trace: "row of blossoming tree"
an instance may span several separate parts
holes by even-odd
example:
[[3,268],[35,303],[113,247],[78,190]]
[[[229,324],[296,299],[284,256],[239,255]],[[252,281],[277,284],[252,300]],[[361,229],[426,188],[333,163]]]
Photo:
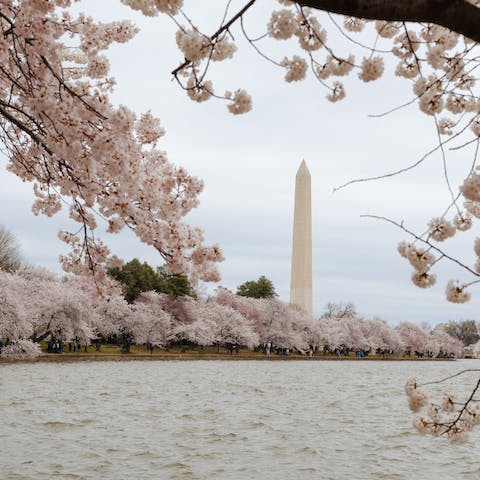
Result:
[[96,295],[96,288],[89,279],[62,279],[47,270],[23,267],[16,273],[0,272],[0,336],[9,340],[1,355],[5,358],[33,357],[40,354],[39,341],[51,339],[61,342],[70,342],[74,340],[83,345],[89,344],[96,338],[113,338],[127,350],[131,344],[166,347],[173,343],[184,341],[200,346],[219,345],[238,345],[253,349],[269,343],[303,353],[313,348],[345,348],[353,350],[387,350],[397,354],[412,352],[437,354],[446,352],[462,355],[462,343],[442,331],[429,332],[409,322],[402,322],[395,328],[379,318],[363,319],[353,313],[346,315],[336,315],[335,310],[317,320],[299,308],[274,298],[258,299],[238,296],[224,289],[218,289],[215,295],[206,299],[183,296],[175,298],[154,292],[144,292],[131,304],[126,301],[119,290],[107,298]]

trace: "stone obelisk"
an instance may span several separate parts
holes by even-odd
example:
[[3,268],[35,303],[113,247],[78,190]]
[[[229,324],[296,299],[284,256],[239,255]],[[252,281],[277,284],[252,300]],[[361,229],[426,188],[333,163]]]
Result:
[[311,210],[311,176],[304,160],[303,160],[296,174],[294,215],[293,234],[291,278],[290,303],[298,305],[309,313],[313,312],[312,303],[312,233]]

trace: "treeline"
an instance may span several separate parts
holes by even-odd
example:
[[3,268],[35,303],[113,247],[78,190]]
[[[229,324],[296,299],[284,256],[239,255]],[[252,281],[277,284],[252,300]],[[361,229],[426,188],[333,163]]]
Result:
[[[225,346],[234,345],[260,349],[268,343],[303,354],[313,349],[343,349],[369,351],[383,350],[397,354],[412,353],[436,355],[450,353],[462,356],[463,344],[440,329],[430,332],[410,322],[401,322],[396,328],[379,318],[365,319],[357,315],[353,309],[331,308],[322,318],[314,318],[301,309],[283,302],[272,296],[268,298],[253,298],[237,295],[225,289],[219,289],[209,298],[197,298],[188,283],[189,296],[155,291],[143,292],[138,285],[134,286],[138,291],[134,300],[130,302],[125,298],[128,289],[113,288],[109,298],[98,297],[94,284],[88,279],[60,278],[43,268],[22,267],[14,273],[0,272],[0,337],[8,341],[1,354],[4,358],[32,357],[40,353],[39,342],[47,340],[65,343],[74,342],[78,345],[107,341],[120,345],[127,352],[132,344],[165,347],[180,342],[203,346],[212,345]],[[170,277],[164,272],[153,272],[168,283]]]

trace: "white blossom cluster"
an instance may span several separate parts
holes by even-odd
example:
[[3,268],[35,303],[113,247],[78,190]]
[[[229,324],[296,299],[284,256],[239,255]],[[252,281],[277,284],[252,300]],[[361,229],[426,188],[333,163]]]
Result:
[[473,201],[469,200],[466,200],[463,204],[464,207],[469,214],[477,218],[480,218],[480,202]]
[[422,434],[427,434],[438,437],[444,435],[453,443],[463,443],[468,440],[469,434],[474,427],[480,425],[480,405],[473,404],[469,399],[462,403],[452,394],[444,394],[443,399],[439,402],[431,402],[425,392],[419,388],[415,379],[413,378],[408,380],[405,386],[405,392],[407,397],[410,410],[415,413],[424,412],[424,415],[415,417],[413,424],[417,431]]
[[331,92],[327,95],[327,99],[332,102],[335,102],[341,100],[345,97],[345,90],[342,83],[338,81],[334,81],[333,88]]
[[176,41],[179,48],[187,59],[193,62],[197,62],[208,56],[211,51],[211,44],[209,38],[202,34],[197,30],[192,28],[188,30],[178,30],[176,34]]
[[280,64],[285,67],[287,71],[285,78],[286,82],[291,82],[303,80],[305,78],[308,68],[307,62],[301,57],[294,55],[291,60],[285,58]]
[[382,58],[378,56],[371,58],[364,58],[362,62],[361,68],[361,72],[359,74],[359,78],[365,82],[370,82],[378,79],[383,74],[384,70],[384,62]]
[[433,218],[429,223],[429,233],[431,238],[438,242],[442,242],[451,237],[455,235],[456,230],[453,224],[443,218]]
[[231,92],[226,92],[225,96],[232,101],[228,104],[228,108],[231,113],[236,114],[240,114],[245,113],[251,110],[252,105],[252,101],[250,96],[244,89],[239,89],[232,94]]
[[463,185],[459,188],[465,198],[473,202],[480,202],[480,174],[476,172],[472,172],[464,181]]
[[273,38],[280,40],[285,40],[290,38],[297,32],[298,28],[298,23],[296,20],[295,16],[291,10],[283,9],[282,10],[273,12],[269,23],[267,27],[269,35]]
[[468,212],[462,215],[458,213],[457,213],[453,219],[453,223],[454,229],[458,230],[463,232],[471,229],[471,228],[473,224],[472,217]]
[[335,57],[328,55],[324,64],[317,66],[315,72],[317,77],[324,80],[332,76],[340,77],[348,75],[354,66],[354,58],[352,54],[346,59]]
[[212,96],[213,92],[213,87],[212,82],[208,80],[202,83],[196,82],[194,78],[190,77],[187,82],[187,93],[189,97],[193,100],[197,102],[203,102],[207,100]]
[[224,36],[218,41],[214,45],[212,55],[212,61],[221,61],[232,58],[237,49],[236,45],[230,41],[228,37]]
[[159,12],[172,15],[176,15],[183,6],[183,0],[121,0],[123,4],[130,6],[132,9],[140,11],[147,16],[156,16]]
[[413,271],[411,278],[413,283],[417,286],[421,288],[427,288],[433,286],[436,282],[437,278],[435,274],[432,274],[425,271]]
[[450,280],[447,285],[446,290],[446,296],[447,300],[453,303],[465,303],[469,301],[471,297],[470,293],[465,291],[466,285],[461,285],[458,281]]
[[413,283],[420,288],[427,288],[433,286],[436,282],[436,275],[429,272],[430,269],[437,259],[430,251],[421,248],[417,248],[413,245],[403,241],[399,243],[397,248],[401,256],[407,259],[414,268],[415,269],[411,277]]
[[344,22],[344,26],[347,31],[352,32],[362,32],[366,24],[366,21],[362,19],[355,17],[345,17]]

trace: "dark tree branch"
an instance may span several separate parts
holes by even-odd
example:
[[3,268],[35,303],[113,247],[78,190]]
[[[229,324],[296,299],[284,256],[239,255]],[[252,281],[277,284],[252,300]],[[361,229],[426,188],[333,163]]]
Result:
[[21,121],[14,117],[6,110],[0,105],[0,115],[12,123],[29,136],[33,141],[39,145],[50,155],[54,155],[53,151],[47,146],[45,142]]
[[440,25],[480,43],[480,9],[465,0],[295,0],[297,4],[320,10],[367,19],[393,21],[434,23]]

